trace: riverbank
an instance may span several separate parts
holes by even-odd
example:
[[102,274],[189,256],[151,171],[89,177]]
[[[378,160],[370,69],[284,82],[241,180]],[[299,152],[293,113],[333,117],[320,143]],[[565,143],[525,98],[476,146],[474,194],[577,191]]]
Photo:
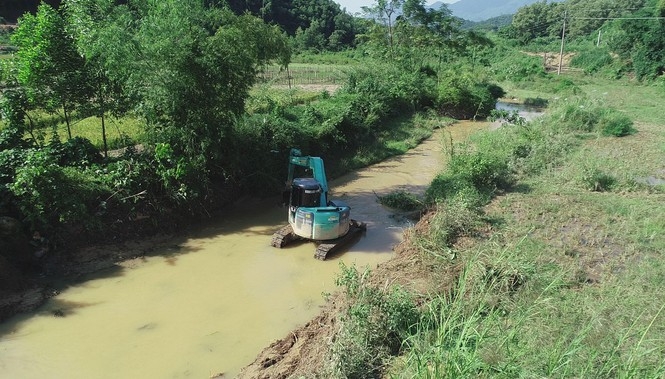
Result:
[[[369,293],[390,293],[394,287],[407,288],[424,314],[416,330],[381,369],[384,376],[393,373],[415,377],[532,377],[589,376],[660,377],[664,368],[660,358],[665,352],[665,346],[659,336],[665,331],[665,298],[659,289],[665,273],[661,252],[665,250],[665,215],[663,211],[665,170],[662,159],[665,136],[662,109],[658,105],[665,96],[654,88],[614,83],[583,87],[592,99],[616,108],[635,120],[634,134],[618,138],[583,132],[544,141],[550,149],[561,149],[539,174],[525,176],[509,190],[499,194],[482,209],[482,222],[450,246],[435,245],[450,214],[430,212],[406,236],[405,241],[395,249],[395,259],[362,276],[361,286],[372,289]],[[349,337],[344,331],[352,321],[349,311],[358,300],[339,289],[316,318],[264,349],[254,362],[243,370],[239,379],[305,377],[334,373],[338,368],[341,340]],[[543,126],[536,124],[529,127],[530,132]],[[643,102],[626,101],[639,96]],[[431,303],[443,303],[441,310]],[[424,285],[413,289],[415,283]]]
[[[19,231],[17,239],[20,248],[11,247],[12,255],[19,257],[14,261],[0,261],[0,276],[6,281],[0,289],[4,300],[0,302],[0,322],[16,314],[33,310],[59,291],[61,283],[71,282],[76,283],[80,277],[97,271],[111,269],[126,260],[148,256],[155,251],[162,251],[174,244],[167,241],[183,234],[189,229],[223,217],[225,209],[242,195],[236,190],[226,187],[215,189],[218,194],[217,209],[208,209],[208,219],[194,219],[190,216],[167,213],[162,214],[140,215],[127,220],[126,215],[106,216],[110,224],[100,233],[85,233],[73,229],[64,231],[51,242],[52,248],[48,254],[38,258],[34,257],[28,236]],[[406,152],[431,136],[433,131],[451,124],[452,120],[416,114],[412,116],[393,119],[389,122],[391,134],[384,137],[378,142],[353,156],[344,156],[344,165],[337,162],[326,162],[330,180],[346,173],[387,159]],[[307,91],[320,90],[318,86],[301,89]]]

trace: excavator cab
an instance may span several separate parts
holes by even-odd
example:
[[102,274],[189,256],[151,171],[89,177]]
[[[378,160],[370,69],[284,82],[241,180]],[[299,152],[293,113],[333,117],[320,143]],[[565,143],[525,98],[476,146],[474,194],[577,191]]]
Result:
[[315,178],[295,178],[291,186],[289,202],[288,203],[290,207],[318,207],[322,205],[320,203],[322,190],[321,184]]

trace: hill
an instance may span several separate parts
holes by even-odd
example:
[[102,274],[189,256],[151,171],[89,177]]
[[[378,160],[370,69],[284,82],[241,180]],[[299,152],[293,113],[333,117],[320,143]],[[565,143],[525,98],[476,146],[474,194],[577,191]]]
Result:
[[[461,0],[452,4],[447,4],[453,15],[460,18],[472,21],[481,21],[504,15],[513,14],[521,7],[532,4],[541,0]],[[438,9],[445,3],[438,1],[430,6],[433,8]]]

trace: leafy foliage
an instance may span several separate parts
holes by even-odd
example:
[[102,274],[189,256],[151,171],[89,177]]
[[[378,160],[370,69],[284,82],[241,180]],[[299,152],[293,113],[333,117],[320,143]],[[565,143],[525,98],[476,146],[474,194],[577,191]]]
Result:
[[414,211],[419,210],[423,208],[423,202],[415,195],[405,191],[401,190],[383,196],[379,196],[379,202],[385,206],[403,211]]
[[443,78],[439,82],[437,89],[437,96],[436,105],[440,112],[445,115],[460,119],[468,119],[485,118],[489,116],[491,111],[495,109],[497,99],[505,94],[502,88],[494,84],[479,80],[471,76],[471,72],[465,75],[455,75],[450,70],[442,74]]
[[355,378],[378,377],[387,358],[398,354],[406,337],[412,333],[420,315],[410,294],[399,287],[391,287],[386,290],[372,286],[365,282],[370,272],[365,270],[362,274],[354,267],[348,267],[341,263],[341,273],[335,283],[344,289],[348,299],[348,303],[341,320],[342,326],[339,336],[332,347],[333,372],[336,377]]
[[637,18],[644,18],[644,20],[637,19],[633,20],[629,19],[617,21],[615,25],[617,29],[610,43],[611,48],[621,56],[640,79],[651,80],[665,73],[665,37],[665,21],[661,19],[654,19],[654,17],[665,17],[665,4],[656,0],[650,0],[644,8],[639,10],[632,15]]
[[621,137],[633,134],[637,131],[633,126],[633,122],[630,117],[617,111],[607,111],[598,122],[598,127],[603,135],[610,136]]
[[599,192],[610,191],[617,182],[616,178],[608,174],[597,168],[592,168],[587,167],[583,171],[582,175],[580,179],[587,189],[591,191]]
[[571,65],[583,68],[585,72],[590,74],[598,72],[602,69],[612,64],[613,60],[609,50],[605,48],[594,48],[585,50],[575,55],[571,61]]
[[337,51],[354,46],[356,36],[361,30],[358,20],[342,10],[339,4],[331,0],[297,0],[293,1],[273,0],[269,2],[257,0],[228,0],[228,5],[235,14],[240,15],[248,13],[257,17],[270,24],[280,25],[285,32],[293,38],[295,49],[299,51],[321,51],[326,50]]
[[109,194],[108,189],[92,176],[86,175],[75,169],[58,166],[49,154],[39,151],[28,152],[24,164],[17,168],[15,178],[9,188],[17,200],[17,204],[24,216],[33,228],[52,230],[57,226],[63,224],[80,224],[87,228],[92,228],[97,225],[98,219],[95,214],[105,195]]

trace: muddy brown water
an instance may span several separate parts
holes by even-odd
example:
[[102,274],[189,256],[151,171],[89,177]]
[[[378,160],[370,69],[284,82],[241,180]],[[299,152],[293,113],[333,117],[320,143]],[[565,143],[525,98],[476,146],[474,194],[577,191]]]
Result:
[[344,199],[352,208],[352,217],[367,223],[367,233],[347,250],[325,261],[314,260],[314,244],[306,243],[283,249],[269,247],[271,235],[286,221],[285,210],[268,201],[244,200],[232,209],[228,219],[194,233],[176,250],[134,261],[70,287],[35,312],[14,317],[0,326],[0,378],[67,378],[207,378],[220,372],[232,377],[253,360],[260,350],[316,315],[324,301],[324,293],[334,291],[340,264],[371,268],[391,258],[393,246],[400,242],[404,228],[411,226],[410,222],[377,203],[376,197],[400,189],[421,193],[443,166],[442,140],[464,140],[471,132],[488,127],[485,123],[462,122],[437,133],[412,151],[330,182],[333,198]]

